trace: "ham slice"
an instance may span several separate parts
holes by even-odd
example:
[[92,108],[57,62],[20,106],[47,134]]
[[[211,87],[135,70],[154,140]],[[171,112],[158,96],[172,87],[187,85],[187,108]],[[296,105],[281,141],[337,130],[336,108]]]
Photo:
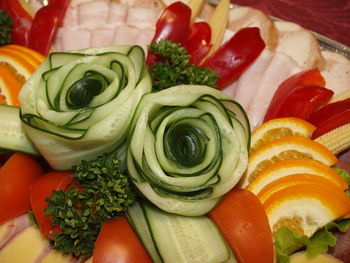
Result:
[[335,95],[339,94],[345,91],[350,89],[350,60],[340,54],[330,51],[322,51],[322,54],[326,61],[326,66],[321,72],[322,76],[326,79],[326,87],[334,91]]
[[325,62],[321,52],[319,44],[317,40],[311,32],[294,23],[288,22],[283,22],[279,21],[274,23],[278,31],[278,40],[277,44],[276,51],[286,54],[293,58],[301,68],[306,69],[311,69],[317,67],[320,69],[324,69]]
[[93,47],[99,47],[108,46],[112,45],[114,30],[109,28],[105,28],[101,27],[102,28],[97,28],[92,31],[91,34],[91,41],[90,46]]
[[77,6],[78,10],[78,25],[83,28],[87,28],[90,29],[96,27],[96,26],[105,25],[107,22],[108,17],[109,13],[109,3],[105,1],[101,0],[96,1],[86,2],[80,4]]
[[250,120],[252,130],[254,130],[261,125],[265,114],[267,109],[274,94],[280,84],[286,79],[292,75],[303,70],[295,63],[295,61],[288,56],[282,53],[276,52],[264,73],[259,82],[257,87],[251,91],[253,95],[246,110]]
[[130,7],[127,14],[126,19],[126,24],[141,28],[144,27],[155,27],[155,25],[157,21],[160,14],[159,12],[153,9],[151,9],[140,7]]
[[62,34],[62,51],[74,50],[86,48],[90,47],[91,33],[92,32],[86,29],[81,29],[73,30],[75,29],[64,28]]
[[278,33],[272,20],[266,14],[259,10],[249,7],[245,7],[236,7],[230,10],[229,15],[228,29],[234,32],[238,31],[244,27],[259,27],[261,36],[267,46],[273,51],[276,45]]
[[109,7],[108,19],[107,20],[108,24],[109,24],[113,23],[118,25],[123,24],[126,20],[126,16],[128,11],[128,7],[115,2],[112,2]]
[[272,59],[274,54],[269,49],[265,49],[260,55],[248,69],[241,75],[237,81],[237,85],[231,96],[236,100],[242,105],[244,109],[247,109],[255,94],[259,86],[259,84]]
[[134,45],[136,42],[136,40],[140,30],[138,28],[131,26],[125,25],[121,25],[115,28],[113,39],[112,42],[113,45]]

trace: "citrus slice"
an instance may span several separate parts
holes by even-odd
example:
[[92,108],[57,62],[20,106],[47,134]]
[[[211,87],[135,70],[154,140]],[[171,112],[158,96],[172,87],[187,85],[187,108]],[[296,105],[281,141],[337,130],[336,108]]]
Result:
[[25,81],[29,78],[34,71],[35,71],[36,67],[29,62],[20,54],[16,52],[17,51],[2,49],[4,50],[0,50],[0,65],[7,67],[21,84],[22,85],[23,85]]
[[350,211],[350,198],[342,191],[339,188],[331,186],[325,186],[318,184],[309,183],[305,184],[292,185],[272,193],[263,204],[269,219],[270,227],[274,232],[284,225],[301,234],[305,234],[309,237],[313,235],[319,228],[323,227],[328,223],[343,216]]
[[10,45],[5,45],[1,47],[0,48],[0,53],[2,49],[3,50],[10,50],[15,51],[23,56],[26,60],[30,62],[36,67],[37,67],[43,62],[45,58],[43,55],[36,51],[26,47],[18,45],[12,44],[8,44]]
[[314,174],[323,177],[327,179],[332,183],[338,186],[342,190],[346,190],[348,186],[345,180],[334,170],[328,166],[318,161],[310,159],[287,159],[275,163],[267,167],[259,173],[255,179],[248,185],[247,189],[256,194],[257,194],[267,185],[271,183],[280,178],[293,174]]
[[0,64],[0,104],[6,104],[10,105],[19,106],[18,94],[21,89],[22,86],[16,79],[8,68]]
[[299,159],[304,158],[317,160],[328,166],[334,165],[337,160],[336,156],[331,153],[326,147],[312,140],[301,136],[296,135],[294,136],[289,136],[274,140],[266,144],[249,156],[249,161],[247,169],[240,182],[240,186],[244,188],[256,178],[259,173],[272,164],[285,159]]
[[299,118],[289,117],[279,118],[273,119],[263,124],[252,133],[251,141],[250,154],[251,154],[260,148],[264,145],[272,141],[283,137],[297,135],[309,138],[313,132],[316,128],[315,126],[308,122],[304,120]]
[[334,188],[338,188],[337,191],[341,190],[342,191],[336,183],[332,181],[328,178],[313,174],[292,174],[280,178],[272,182],[264,187],[257,195],[259,199],[262,203],[265,202],[268,197],[275,192],[281,190],[290,186],[308,184],[316,184],[334,189]]

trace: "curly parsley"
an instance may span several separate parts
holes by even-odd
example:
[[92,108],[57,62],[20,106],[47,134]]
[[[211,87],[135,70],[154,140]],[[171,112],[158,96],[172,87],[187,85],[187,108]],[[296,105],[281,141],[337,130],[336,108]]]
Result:
[[71,187],[67,190],[54,191],[52,195],[46,199],[48,207],[45,211],[46,216],[51,216],[51,224],[58,224],[62,231],[54,236],[52,240],[52,244],[55,249],[60,250],[65,254],[70,254],[77,257],[82,257],[91,256],[99,232],[102,226],[103,222],[119,216],[126,212],[127,208],[135,202],[136,194],[133,190],[127,176],[121,173],[119,169],[120,162],[117,158],[117,154],[113,153],[100,156],[95,160],[89,162],[83,161],[82,164],[76,167],[73,176],[76,180],[77,187]]
[[190,64],[190,56],[184,48],[179,43],[175,43],[169,40],[162,40],[156,43],[152,43],[147,47],[150,51],[162,57],[163,61],[157,63],[149,68],[149,70],[153,80],[153,89],[157,91],[181,84],[193,84],[209,86],[215,88],[217,84],[218,77],[214,71],[209,68],[203,68]]
[[13,21],[9,14],[2,10],[0,10],[0,45],[3,45],[11,43],[11,35],[12,29],[11,27],[13,23]]

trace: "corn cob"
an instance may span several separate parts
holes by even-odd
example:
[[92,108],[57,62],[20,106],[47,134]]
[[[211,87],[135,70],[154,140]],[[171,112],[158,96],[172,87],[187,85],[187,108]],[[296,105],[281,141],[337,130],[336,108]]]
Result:
[[348,89],[344,91],[333,96],[329,102],[327,103],[331,103],[343,100],[349,98],[350,98],[350,89]]
[[220,0],[219,4],[218,5],[214,11],[209,21],[209,24],[211,28],[212,32],[211,42],[212,46],[207,56],[208,57],[209,56],[216,51],[221,44],[227,26],[229,13],[230,4],[230,0]]
[[192,10],[191,15],[191,21],[193,22],[194,20],[198,15],[202,7],[204,0],[190,0],[188,3],[188,5],[191,9]]
[[332,153],[336,155],[344,151],[349,148],[350,148],[350,123],[348,123],[320,136],[320,137],[316,138],[315,141],[323,145],[329,149]]

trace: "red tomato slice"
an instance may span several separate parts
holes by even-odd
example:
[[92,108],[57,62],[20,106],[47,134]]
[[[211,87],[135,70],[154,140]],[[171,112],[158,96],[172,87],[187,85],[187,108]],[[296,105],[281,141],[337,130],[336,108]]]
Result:
[[93,263],[141,263],[153,262],[150,258],[142,244],[127,221],[125,217],[120,218],[105,222],[102,227],[98,236],[93,254]]
[[50,218],[45,215],[44,211],[48,205],[45,199],[51,195],[54,190],[66,190],[69,186],[73,184],[74,180],[71,176],[72,172],[70,171],[63,172],[59,171],[53,171],[55,172],[50,172],[42,176],[31,185],[30,190],[30,200],[35,217],[41,231],[46,237],[51,238],[61,230],[56,226],[52,226],[51,223]]
[[273,239],[266,213],[260,201],[254,194],[247,190],[243,189],[234,189],[228,193],[222,201],[209,213],[209,217],[216,223],[224,237],[228,243],[239,263],[274,263],[274,250]]
[[39,161],[33,157],[22,153],[16,153],[12,155],[0,169],[0,224],[1,224],[18,216],[27,212],[30,208],[29,186],[43,173],[43,169],[41,166]]

